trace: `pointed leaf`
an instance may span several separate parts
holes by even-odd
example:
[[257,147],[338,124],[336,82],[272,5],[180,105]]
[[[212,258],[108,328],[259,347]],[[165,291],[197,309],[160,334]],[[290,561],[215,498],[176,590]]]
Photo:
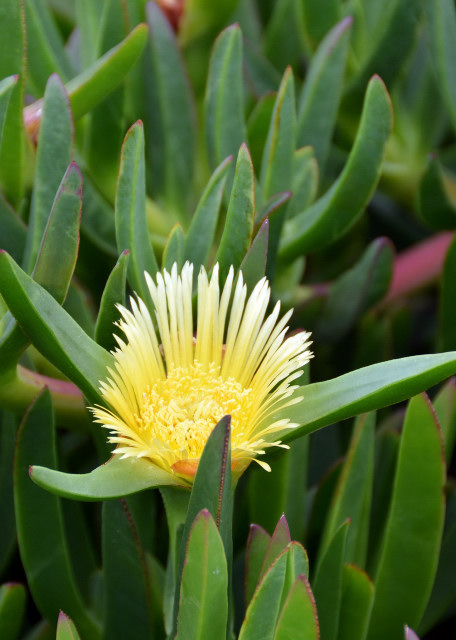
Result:
[[[215,41],[210,61],[205,98],[205,135],[210,160],[213,167],[221,163],[226,157],[237,153],[241,144],[247,142],[247,134],[244,113],[243,60],[242,34],[238,25],[231,25],[221,33]],[[229,170],[228,189],[231,189],[235,167]]]
[[145,47],[148,29],[144,23],[136,26],[124,40],[106,53],[91,66],[70,81],[66,86],[69,96],[72,110],[75,120],[91,110],[123,81],[126,74],[137,60]]
[[118,251],[122,252],[128,250],[130,254],[128,269],[128,278],[133,289],[147,302],[150,298],[150,294],[144,276],[144,270],[153,276],[159,271],[149,236],[146,219],[146,192],[143,124],[137,121],[128,131],[123,144],[116,195],[115,208],[116,232]]
[[218,219],[221,200],[227,177],[227,172],[232,162],[232,155],[223,161],[214,171],[201,197],[196,210],[194,214],[187,234],[185,240],[185,245],[184,252],[185,258],[194,264],[195,273],[198,274],[200,265],[205,265],[209,257],[211,251]]
[[319,175],[319,167],[312,147],[307,146],[296,150],[294,154],[293,165],[293,176],[291,185],[291,189],[293,196],[287,211],[287,217],[292,218],[301,211],[305,210],[314,201],[317,194]]
[[[274,194],[290,189],[294,154],[296,146],[296,119],[294,83],[292,69],[288,67],[282,80],[277,96],[263,153],[260,179],[262,199],[263,202]],[[285,209],[281,209],[279,213],[271,217],[271,229],[268,262],[268,271],[273,272],[279,239],[285,217]]]
[[346,165],[340,176],[327,192],[308,209],[297,215],[286,224],[279,254],[284,259],[291,260],[301,254],[316,250],[332,242],[343,234],[361,215],[375,189],[379,178],[387,140],[392,129],[392,112],[389,96],[383,83],[379,77],[374,76],[369,83],[366,93],[361,120],[355,142]]
[[257,588],[249,604],[239,635],[239,640],[252,640],[259,637],[263,640],[273,640],[275,625],[280,612],[281,603],[287,568],[288,552],[288,548],[277,558],[275,562],[269,569]]
[[74,624],[70,618],[62,611],[60,611],[58,619],[57,626],[56,640],[80,640],[80,637]]
[[33,481],[41,487],[60,496],[79,500],[90,501],[106,500],[121,497],[147,489],[161,486],[172,485],[182,486],[182,481],[144,459],[138,458],[129,458],[123,459],[118,455],[114,455],[109,461],[88,473],[80,474],[65,473],[41,466],[34,465],[30,470],[30,475]]
[[343,85],[344,73],[347,57],[352,18],[348,16],[332,28],[321,43],[311,61],[299,99],[297,130],[297,146],[311,145],[314,149],[320,171],[323,171],[336,121]]
[[286,441],[314,431],[334,422],[400,402],[448,377],[456,372],[456,352],[447,353],[413,356],[376,364],[362,368],[331,380],[308,385],[295,393],[306,398],[301,402],[287,408],[284,413],[289,420],[305,426],[275,436]]
[[279,617],[273,638],[276,640],[289,640],[291,637],[294,640],[319,640],[320,636],[316,605],[308,580],[304,575],[300,575],[296,580],[287,597]]
[[242,143],[237,160],[234,181],[229,203],[225,224],[216,259],[220,266],[220,280],[224,281],[232,264],[236,270],[241,263],[250,245],[255,217],[255,184],[253,167],[247,146]]
[[24,418],[18,434],[14,472],[16,517],[19,547],[29,586],[35,603],[43,616],[54,621],[61,607],[69,612],[84,636],[96,638],[100,637],[99,628],[77,589],[70,562],[60,502],[57,498],[42,490],[29,481],[29,466],[35,462],[56,466],[55,431],[51,401],[49,392],[45,389],[37,398]]
[[[231,572],[232,550],[232,507],[231,474],[230,462],[231,458],[230,435],[230,416],[221,419],[209,436],[198,464],[197,470],[190,498],[180,546],[176,585],[180,585],[180,578],[183,569],[186,550],[191,528],[196,517],[202,509],[207,509],[214,519],[219,530],[225,551],[229,576]],[[174,608],[174,616],[177,617],[177,611],[179,600],[179,591],[177,587]],[[175,619],[173,633],[177,632]]]
[[416,626],[421,618],[430,595],[436,571],[444,519],[444,508],[443,491],[445,480],[445,470],[440,429],[433,408],[424,394],[414,398],[410,401],[403,429],[391,504],[378,565],[374,578],[376,594],[368,636],[368,640],[383,638],[386,633],[392,637],[400,633],[405,620]]
[[290,533],[287,521],[285,515],[282,515],[277,524],[266,551],[259,577],[259,582],[261,580],[269,568],[277,558],[289,544],[291,541]]
[[67,92],[60,78],[56,75],[52,75],[48,81],[43,103],[35,173],[28,235],[24,263],[25,271],[30,272],[36,261],[43,235],[64,175],[71,161],[73,137],[73,125]]
[[245,585],[246,589],[245,600],[246,605],[248,605],[258,584],[261,570],[264,563],[264,558],[270,543],[271,537],[260,525],[251,524],[247,542],[246,555],[246,578]]
[[224,546],[215,522],[208,510],[202,510],[196,518],[190,531],[182,576],[176,640],[204,640],[210,637],[222,638],[226,635],[228,612],[228,580],[227,563],[224,551]]
[[0,79],[16,74],[21,80],[13,86],[3,122],[3,128],[2,143],[0,149],[0,182],[4,194],[7,199],[15,208],[19,207],[22,198],[24,182],[23,168],[24,160],[24,139],[23,104],[25,65],[25,23],[22,3],[15,0],[5,0],[0,3],[0,41],[2,45],[0,60]]
[[195,110],[193,97],[174,34],[170,24],[157,3],[148,1],[146,8],[147,19],[150,30],[150,36],[147,62],[149,66],[148,81],[146,85],[146,146],[151,175],[151,182],[154,195],[163,197],[170,208],[187,218],[187,202],[193,179],[195,144]]

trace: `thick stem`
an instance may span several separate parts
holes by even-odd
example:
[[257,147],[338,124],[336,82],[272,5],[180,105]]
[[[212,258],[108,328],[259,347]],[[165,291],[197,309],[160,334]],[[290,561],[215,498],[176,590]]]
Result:
[[88,415],[84,398],[81,392],[73,383],[55,379],[36,373],[20,365],[5,372],[0,376],[0,407],[22,414],[41,390],[47,387],[51,393],[53,404],[56,414],[57,423],[84,432],[89,431],[91,422]]

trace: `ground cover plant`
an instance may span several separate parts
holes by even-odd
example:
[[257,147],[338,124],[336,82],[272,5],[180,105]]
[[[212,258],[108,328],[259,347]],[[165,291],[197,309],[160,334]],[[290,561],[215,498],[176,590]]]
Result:
[[0,4],[0,636],[1,640],[101,639],[377,640],[453,638],[456,625],[456,498],[454,468],[456,426],[456,306],[455,302],[456,128],[456,14],[453,0],[411,4],[405,0],[220,0],[160,0],[3,0]]

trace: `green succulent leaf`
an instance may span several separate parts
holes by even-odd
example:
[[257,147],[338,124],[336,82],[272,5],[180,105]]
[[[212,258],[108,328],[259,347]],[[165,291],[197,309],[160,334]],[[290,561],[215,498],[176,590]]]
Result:
[[[262,158],[260,179],[261,189],[261,201],[264,202],[273,195],[290,189],[294,154],[296,146],[296,115],[294,82],[292,70],[288,67],[282,80],[276,99]],[[279,238],[285,218],[286,209],[282,209],[270,219],[270,239],[268,261],[268,272],[273,273]]]
[[304,253],[312,252],[335,241],[359,218],[373,193],[379,178],[387,140],[392,128],[392,113],[390,99],[384,84],[378,76],[374,76],[370,81],[367,88],[362,115],[355,142],[343,172],[326,193],[309,208],[294,217],[285,224],[283,236],[279,250],[279,256],[286,260],[291,260]]
[[456,437],[456,379],[453,377],[441,388],[433,400],[433,405],[439,421],[444,442],[446,463],[448,467],[451,463]]
[[204,640],[209,637],[224,638],[226,634],[228,614],[228,572],[223,543],[214,519],[208,510],[203,509],[196,518],[190,530],[182,576],[176,640]]
[[191,494],[181,539],[177,570],[176,588],[174,604],[174,624],[173,633],[177,632],[177,614],[180,594],[179,589],[180,579],[185,563],[185,556],[191,529],[195,519],[202,509],[207,509],[215,521],[223,543],[229,574],[231,573],[232,551],[232,517],[233,497],[231,487],[231,473],[230,464],[231,456],[230,433],[230,416],[225,416],[214,428],[207,441],[199,462]]
[[50,468],[34,465],[29,472],[32,480],[41,487],[60,496],[83,501],[95,501],[106,500],[121,497],[147,489],[170,485],[182,486],[182,481],[144,459],[136,458],[129,458],[123,459],[116,454],[109,461],[88,473],[79,474],[65,473]]
[[65,81],[72,75],[72,69],[65,51],[62,37],[56,25],[50,8],[44,0],[25,0],[25,5],[27,56],[27,81],[31,82],[38,96],[43,94],[48,78],[54,73],[58,73]]
[[151,174],[151,183],[154,195],[164,199],[169,208],[184,220],[188,219],[188,202],[189,192],[192,187],[196,139],[195,128],[195,109],[193,97],[174,33],[169,22],[156,2],[148,2],[146,8],[147,19],[150,30],[150,36],[146,59],[148,66],[148,77],[146,85],[146,112],[145,116],[146,134],[146,145]]
[[16,640],[23,624],[23,619],[25,611],[26,599],[26,589],[22,584],[9,583],[0,586],[0,637],[4,640]]
[[305,433],[309,433],[334,422],[400,402],[434,385],[456,372],[456,352],[435,354],[412,356],[376,364],[356,370],[333,379],[308,385],[295,392],[296,396],[303,396],[303,401],[284,409],[284,416],[303,426],[276,436],[285,441],[299,437]]
[[114,90],[123,80],[128,71],[138,59],[146,44],[148,31],[146,24],[140,24],[134,28],[128,36],[120,43],[111,49],[89,67],[66,84],[74,118],[77,119],[92,109]]
[[103,637],[118,640],[129,637],[141,640],[151,639],[153,624],[149,577],[143,549],[140,542],[135,522],[124,499],[104,502],[102,513],[102,539],[104,602],[103,625]]
[[[211,57],[205,95],[205,134],[208,151],[212,167],[216,166],[229,156],[237,153],[241,144],[247,142],[247,134],[244,113],[243,60],[242,34],[238,25],[231,25],[220,34],[216,40]],[[228,189],[231,189],[234,173],[234,168],[229,170]]]
[[319,177],[320,173],[318,164],[312,147],[306,146],[296,150],[294,154],[293,163],[293,173],[291,185],[291,191],[293,196],[287,211],[287,218],[291,218],[312,204],[317,194]]
[[62,611],[60,611],[57,624],[56,640],[80,640],[80,637],[77,631],[76,627],[71,619]]
[[13,468],[17,425],[15,416],[11,413],[4,411],[0,415],[0,518],[2,525],[0,528],[0,572],[2,575],[11,557],[11,554],[16,545],[16,533],[14,509],[13,478]]
[[431,53],[438,80],[438,85],[444,100],[454,128],[456,127],[456,70],[453,63],[454,49],[454,44],[456,36],[456,10],[451,0],[438,0],[423,7],[427,19]]
[[269,229],[269,222],[267,218],[262,224],[251,244],[251,245],[241,263],[239,269],[242,273],[249,292],[251,292],[255,286],[265,275],[266,269],[268,251]]
[[454,184],[454,177],[448,173],[437,158],[431,157],[427,169],[422,178],[419,187],[417,198],[418,213],[425,223],[434,229],[446,229],[453,230],[456,224],[456,204],[451,195],[451,189]]
[[347,536],[345,558],[347,562],[354,562],[361,566],[365,565],[367,550],[374,457],[374,442],[375,414],[364,414],[356,421],[351,442],[337,484],[328,515],[320,549],[325,550],[338,528],[349,518],[350,526]]
[[128,250],[125,250],[120,256],[107,281],[102,296],[95,329],[95,339],[97,343],[107,350],[112,350],[117,344],[113,334],[115,331],[115,323],[120,319],[120,314],[117,308],[118,304],[125,305],[126,297],[126,281],[129,256]]
[[231,155],[223,161],[214,171],[200,199],[190,225],[185,241],[184,254],[186,259],[193,263],[195,267],[195,274],[197,274],[201,265],[204,265],[208,259],[211,251],[217,224],[222,197],[227,177],[227,173],[231,165],[233,159]]
[[310,46],[313,50],[319,42],[328,32],[341,18],[341,8],[338,0],[307,0],[302,4],[304,13],[304,25]]
[[280,554],[287,548],[291,541],[290,533],[287,521],[285,515],[282,515],[277,524],[268,545],[264,558],[258,579],[259,583],[267,571]]
[[2,137],[3,133],[3,129],[5,118],[12,93],[17,83],[18,79],[18,75],[12,75],[7,77],[0,81],[0,149],[1,147]]
[[137,121],[127,132],[122,149],[115,205],[115,215],[117,244],[119,252],[129,251],[128,277],[131,287],[146,301],[150,301],[150,295],[144,275],[145,270],[153,277],[159,269],[157,264],[147,228],[146,213],[146,189],[143,124]]
[[76,585],[69,557],[68,544],[64,529],[61,505],[57,498],[42,490],[29,481],[29,466],[35,462],[55,466],[57,462],[56,457],[55,434],[52,406],[49,392],[45,389],[38,397],[25,416],[20,428],[17,441],[14,472],[16,519],[19,545],[22,560],[27,576],[28,584],[37,607],[48,620],[55,620],[61,607],[69,612],[85,637],[100,638],[100,631],[98,625],[84,603]]
[[27,228],[22,220],[6,200],[0,192],[0,224],[2,231],[1,244],[1,248],[9,252],[17,262],[22,262],[27,235]]
[[279,617],[273,638],[275,640],[287,640],[291,638],[294,640],[319,640],[320,634],[317,611],[314,598],[308,581],[305,575],[300,575],[296,579],[285,601]]
[[311,61],[299,98],[297,125],[297,143],[299,147],[309,145],[313,147],[320,171],[323,172],[334,128],[343,87],[344,72],[347,59],[350,31],[353,19],[349,16],[345,18],[330,30],[319,46]]
[[293,65],[298,62],[305,46],[304,39],[303,3],[297,3],[292,0],[279,0],[274,3],[274,10],[266,27],[264,35],[264,48],[267,59],[271,61],[282,72],[289,63]]
[[338,632],[342,598],[342,584],[343,568],[345,561],[347,535],[349,530],[350,521],[346,521],[337,529],[318,562],[313,583],[313,590],[317,606],[320,626],[322,636],[330,640],[335,640],[338,636]]
[[390,509],[381,547],[377,568],[374,574],[375,598],[367,640],[374,640],[388,634],[392,637],[398,637],[405,619],[415,626],[419,623],[430,595],[436,571],[444,521],[444,497],[445,469],[440,428],[431,404],[424,394],[412,399],[409,404],[403,429]]
[[256,524],[251,524],[246,547],[246,570],[245,593],[245,604],[249,604],[258,584],[261,570],[264,563],[264,559],[272,537],[260,526]]
[[355,323],[360,315],[383,298],[388,291],[393,273],[394,248],[387,238],[379,238],[371,243],[366,249],[360,260],[350,269],[335,280],[330,286],[329,293],[319,318],[317,326],[315,331],[319,339],[334,342],[341,340]]
[[441,285],[442,289],[440,317],[440,322],[441,342],[442,348],[446,350],[456,348],[456,303],[453,293],[453,288],[456,276],[456,240],[454,237],[446,254],[443,267],[442,280]]
[[0,80],[15,74],[20,79],[12,88],[6,111],[3,116],[3,132],[0,150],[0,183],[4,194],[8,200],[15,208],[19,207],[23,193],[24,183],[24,126],[22,110],[23,105],[25,61],[25,23],[21,3],[16,0],[5,0],[0,7],[0,40],[2,47],[0,58]]
[[231,194],[224,228],[216,258],[220,266],[220,281],[226,279],[231,264],[235,269],[239,267],[246,253],[250,247],[255,216],[255,182],[253,166],[247,146],[242,144],[238,155],[233,186]]
[[374,586],[371,580],[366,573],[356,566],[351,564],[346,564],[343,568],[342,598],[339,623],[338,640],[365,640],[367,634],[370,617],[374,600]]
[[57,194],[63,177],[71,161],[73,136],[73,123],[66,90],[62,82],[56,74],[49,78],[44,98],[37,152],[37,156],[28,235],[24,263],[25,271],[30,272],[36,261],[43,235]]
[[246,612],[245,618],[241,627],[239,635],[239,640],[253,640],[260,637],[266,640],[273,640],[275,627],[280,611],[283,589],[286,577],[288,548],[277,558],[275,562],[269,569],[261,582],[258,586],[251,600]]
[[447,497],[445,527],[439,557],[439,562],[433,588],[423,617],[418,628],[419,634],[424,634],[445,617],[448,612],[450,612],[456,597],[456,585],[454,579],[456,568],[456,492],[454,486],[450,485],[447,489]]
[[162,264],[162,268],[170,272],[174,263],[176,263],[179,271],[182,267],[184,262],[184,254],[185,238],[182,226],[177,222],[171,231],[167,240],[163,253]]
[[92,403],[103,402],[99,389],[99,381],[107,376],[107,367],[112,364],[112,356],[88,337],[75,321],[65,312],[49,293],[25,274],[9,255],[0,250],[0,292],[19,324],[30,340],[46,357],[75,383]]

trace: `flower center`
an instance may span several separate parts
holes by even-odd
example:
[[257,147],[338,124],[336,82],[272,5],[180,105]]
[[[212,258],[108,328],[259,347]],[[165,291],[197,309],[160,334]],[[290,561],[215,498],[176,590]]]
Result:
[[248,426],[252,403],[252,390],[244,387],[233,378],[222,379],[218,368],[212,364],[207,371],[196,360],[193,365],[186,367],[172,367],[169,371],[166,379],[159,379],[143,391],[143,405],[139,414],[135,418],[143,438],[147,439],[156,446],[162,443],[173,451],[189,458],[199,458],[210,433],[222,417],[229,414],[231,418],[233,441],[242,439],[244,428]]

